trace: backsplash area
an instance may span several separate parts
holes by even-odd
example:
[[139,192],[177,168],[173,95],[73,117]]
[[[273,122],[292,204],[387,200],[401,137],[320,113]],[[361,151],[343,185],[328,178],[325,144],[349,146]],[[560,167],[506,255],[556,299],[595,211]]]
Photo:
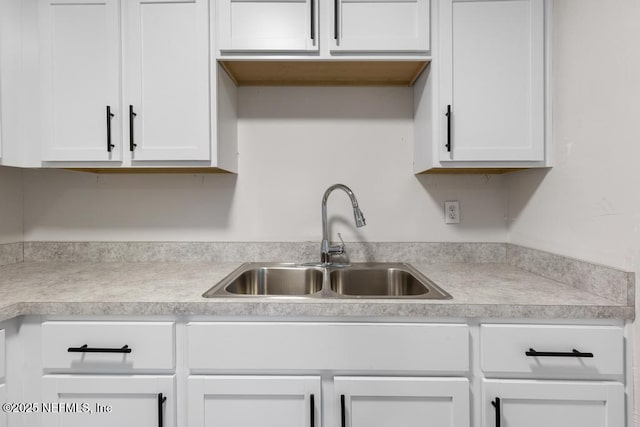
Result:
[[[390,261],[427,264],[432,263],[491,263],[506,264],[607,298],[619,304],[633,304],[634,294],[635,274],[617,269],[507,243],[381,242],[346,242],[350,262]],[[23,262],[61,262],[68,263],[79,262],[92,263],[115,262],[123,263],[136,262],[210,262],[214,263],[235,262],[318,262],[320,246],[319,242],[25,242],[0,245],[0,265]]]
[[[24,242],[24,261],[27,262],[211,262],[318,262],[320,257],[320,242]],[[366,243],[346,242],[346,248],[349,259],[354,262],[390,261],[397,262],[438,262],[505,263],[507,244],[501,243]]]
[[8,243],[0,244],[0,266],[23,262],[23,246],[24,246],[22,242],[17,242],[13,243]]
[[605,296],[617,302],[632,305],[635,301],[634,287],[635,279],[635,274],[617,269],[572,258],[558,255],[513,244],[507,244],[506,263],[516,267],[550,279],[562,282],[595,294]]

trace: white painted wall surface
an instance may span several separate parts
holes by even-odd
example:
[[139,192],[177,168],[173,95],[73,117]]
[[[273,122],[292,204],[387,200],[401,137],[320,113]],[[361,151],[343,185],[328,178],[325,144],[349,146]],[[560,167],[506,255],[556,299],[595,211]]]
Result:
[[[633,0],[606,2],[598,0],[559,0],[554,2],[554,30],[555,35],[553,60],[554,110],[554,167],[549,172],[529,171],[507,176],[510,242],[633,271],[640,277],[640,82],[640,56],[638,49],[640,38],[640,2]],[[636,384],[640,384],[640,326],[636,320],[636,345],[635,360]],[[636,387],[636,422],[640,424],[640,389]]]
[[[318,241],[321,237],[321,198],[326,188],[339,181],[354,189],[368,223],[365,228],[355,229],[348,197],[340,191],[333,193],[328,202],[334,239],[338,231],[348,241],[506,241],[507,233],[505,217],[506,208],[504,178],[499,176],[414,176],[412,170],[412,90],[408,88],[240,88],[239,97],[239,175],[97,175],[70,171],[30,170],[25,172],[25,240],[138,241]],[[450,199],[460,200],[462,225],[444,225],[443,201]]]
[[19,169],[0,166],[0,244],[7,243],[21,242],[23,238],[23,171]]

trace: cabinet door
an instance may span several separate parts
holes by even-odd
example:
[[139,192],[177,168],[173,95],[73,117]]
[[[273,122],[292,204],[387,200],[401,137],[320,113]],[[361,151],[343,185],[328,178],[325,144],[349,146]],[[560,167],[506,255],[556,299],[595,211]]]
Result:
[[459,378],[341,377],[335,377],[335,403],[337,410],[337,419],[343,427],[389,427],[393,426],[412,427],[422,427],[429,425],[444,427],[468,427],[470,422],[469,401],[469,384],[467,379]]
[[[3,100],[2,93],[2,58],[0,54],[0,165],[1,163],[2,158],[3,136],[3,130],[2,132],[3,127],[2,123],[3,121],[2,106],[2,98]],[[0,33],[0,37],[2,36]]]
[[188,427],[312,427],[321,425],[321,386],[320,377],[312,376],[305,377],[295,376],[288,377],[282,376],[190,376],[189,381],[188,418]]
[[[120,55],[119,10],[117,0],[40,0],[40,19],[42,55],[43,143],[43,161],[98,161],[121,160],[121,133],[122,113],[120,109]],[[109,118],[108,109],[113,116]]]
[[430,49],[429,38],[430,21],[429,0],[335,0],[332,5],[333,13],[331,51],[337,51],[356,52],[360,51],[381,52],[420,52],[424,53]]
[[49,375],[43,377],[43,400],[46,404],[41,412],[44,427],[114,427],[168,427],[175,426],[175,415],[174,382],[172,376],[93,376]]
[[490,427],[502,425],[524,427],[625,427],[624,387],[620,382],[523,381],[483,381],[483,427]]
[[126,2],[126,24],[124,46],[127,60],[125,66],[126,79],[125,96],[127,149],[133,151],[132,160],[210,160],[209,51],[209,17],[208,0],[131,0]]
[[[440,120],[441,128],[440,155],[441,161],[544,161],[544,0],[538,0],[441,0],[440,16],[441,34],[441,85]],[[452,112],[447,116],[448,105]]]
[[[4,384],[0,384],[0,404],[6,403],[7,401],[7,394],[6,385]],[[0,427],[7,427],[7,413],[3,411],[0,411]]]
[[318,52],[318,46],[318,0],[217,0],[217,15],[218,47],[222,55],[226,52],[242,51],[265,52]]

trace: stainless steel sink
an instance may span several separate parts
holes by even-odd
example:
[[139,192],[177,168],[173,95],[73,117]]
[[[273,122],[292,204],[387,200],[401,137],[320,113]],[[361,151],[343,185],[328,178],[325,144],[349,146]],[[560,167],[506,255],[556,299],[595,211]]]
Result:
[[399,263],[356,263],[345,266],[330,265],[329,266],[270,263],[246,263],[237,269],[215,286],[204,293],[203,297],[244,297],[253,296],[325,298],[430,299],[451,299],[450,295],[444,291],[410,265]]
[[324,269],[303,266],[280,264],[255,264],[245,264],[228,276],[220,283],[205,293],[204,297],[240,295],[261,296],[300,296],[312,294],[318,292],[322,289],[324,277]]
[[406,264],[378,264],[355,264],[346,268],[335,269],[329,273],[331,290],[337,294],[351,297],[374,298],[405,298],[438,299],[451,299],[450,295],[444,291],[412,267]]

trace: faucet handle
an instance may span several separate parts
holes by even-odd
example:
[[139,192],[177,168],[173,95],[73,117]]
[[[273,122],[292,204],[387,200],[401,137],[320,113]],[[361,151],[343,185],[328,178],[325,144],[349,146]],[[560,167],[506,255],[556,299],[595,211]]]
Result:
[[343,262],[347,264],[349,263],[349,258],[346,250],[346,246],[344,241],[341,235],[341,233],[337,233],[340,241],[341,241],[341,246],[340,244],[341,249],[340,254],[341,255],[343,256],[344,260]]
[[342,266],[349,265],[350,262],[348,253],[347,252],[345,243],[341,235],[341,233],[337,233],[339,238],[341,242],[339,255],[343,256],[342,257],[342,261],[338,264],[333,264],[335,265]]
[[338,236],[341,242],[341,244],[337,245],[332,245],[334,246],[329,245],[328,249],[328,253],[331,255],[341,255],[345,253],[345,244],[342,238],[340,233],[338,233]]

